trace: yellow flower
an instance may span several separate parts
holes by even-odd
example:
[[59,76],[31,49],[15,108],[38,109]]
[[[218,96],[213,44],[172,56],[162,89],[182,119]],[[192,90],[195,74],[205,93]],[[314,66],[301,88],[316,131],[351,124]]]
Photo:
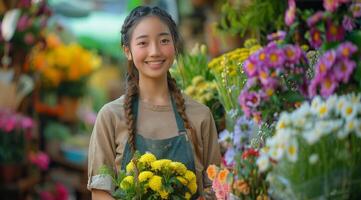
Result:
[[168,199],[168,197],[169,193],[165,190],[162,190],[158,192],[160,195],[162,199]]
[[120,185],[120,188],[123,189],[127,189],[131,186],[133,185],[134,181],[134,177],[132,176],[127,176],[121,181]]
[[191,198],[191,194],[188,192],[186,192],[185,195],[185,199],[188,200]]
[[139,162],[144,163],[150,165],[150,163],[154,162],[155,160],[156,162],[156,157],[151,153],[146,153],[144,154],[139,158]]
[[186,166],[183,163],[179,162],[171,162],[169,165],[171,169],[173,169],[177,173],[181,175],[185,174],[187,170]]
[[171,160],[165,159],[159,159],[161,160],[157,160],[151,163],[151,166],[153,170],[161,170],[163,168],[169,167],[168,166],[171,162]]
[[204,77],[201,76],[195,76],[192,80],[192,86],[193,84],[196,88],[201,82],[202,84],[205,80],[204,81]]
[[134,163],[132,161],[128,163],[126,167],[126,173],[128,173],[128,174],[134,171],[135,167]]
[[192,180],[196,180],[196,176],[195,176],[194,172],[193,172],[189,170],[187,170],[184,176],[189,182],[194,181]]
[[197,190],[197,185],[196,181],[193,181],[189,183],[188,186],[188,187],[192,194],[195,194]]
[[150,178],[149,183],[149,187],[154,191],[160,191],[162,188],[162,177],[158,176],[159,175],[154,175],[154,176]]
[[178,179],[176,180],[179,180],[183,185],[187,185],[188,183],[188,181],[184,178],[180,176],[175,177]]
[[143,182],[151,178],[152,176],[153,178],[153,173],[150,171],[144,171],[140,173],[138,177],[139,182]]

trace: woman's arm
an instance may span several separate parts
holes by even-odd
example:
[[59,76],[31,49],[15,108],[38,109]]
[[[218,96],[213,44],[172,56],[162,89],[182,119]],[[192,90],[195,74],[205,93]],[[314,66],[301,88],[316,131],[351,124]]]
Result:
[[91,191],[92,195],[92,200],[115,200],[109,193],[103,190],[92,189]]

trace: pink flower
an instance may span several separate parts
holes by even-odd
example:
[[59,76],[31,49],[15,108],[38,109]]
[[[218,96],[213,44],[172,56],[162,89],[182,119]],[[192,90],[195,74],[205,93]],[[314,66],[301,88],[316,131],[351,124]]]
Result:
[[310,32],[311,38],[310,44],[315,48],[319,48],[321,46],[322,42],[321,32],[316,28],[311,28]]
[[355,3],[351,5],[350,8],[351,11],[353,15],[353,17],[360,17],[361,15],[361,3]]
[[50,160],[47,154],[46,154],[42,152],[37,152],[39,153],[30,153],[29,158],[30,162],[34,164],[40,168],[40,169],[45,171],[46,169],[47,171],[50,161]]
[[318,79],[313,79],[310,84],[308,88],[308,91],[309,97],[314,97],[317,93],[317,89],[318,83],[319,85]]
[[356,63],[353,61],[348,59],[344,59],[337,63],[335,67],[335,73],[336,80],[341,81],[344,83],[347,83],[349,80],[350,76],[355,68],[356,67]]
[[342,25],[344,29],[348,31],[352,31],[354,29],[355,25],[354,20],[350,17],[345,15],[343,18]]
[[280,49],[275,48],[271,49],[267,49],[268,51],[266,53],[267,56],[266,59],[267,66],[274,67],[278,67],[282,66],[285,60],[285,56],[283,51]]
[[333,12],[338,8],[340,4],[339,0],[323,0],[323,5],[325,9],[326,10],[332,12]]
[[324,13],[321,11],[317,11],[317,12],[307,19],[307,25],[310,27],[312,27],[318,22],[322,19],[323,19]]
[[28,28],[30,20],[28,16],[26,15],[22,15],[18,21],[17,25],[17,29],[21,32],[25,30],[27,28]]
[[300,47],[296,45],[286,45],[283,50],[287,61],[292,64],[294,64],[298,63],[301,56],[301,51],[302,51]]
[[339,41],[343,39],[345,34],[345,31],[343,27],[335,24],[336,23],[331,23],[333,22],[329,20],[327,23],[327,27],[326,36],[327,41]]
[[277,40],[283,40],[285,38],[286,34],[286,32],[284,31],[280,31],[280,30],[274,33],[270,33],[272,34],[267,35],[267,39],[270,41]]
[[320,90],[321,96],[326,97],[331,96],[329,95],[333,94],[333,93],[337,86],[338,85],[333,75],[329,74],[321,81],[321,92]]
[[3,130],[8,133],[12,132],[16,127],[17,121],[17,120],[16,116],[12,116],[10,117],[6,120],[4,125],[3,126]]
[[334,50],[333,50],[326,52],[320,59],[316,66],[316,75],[323,77],[329,72],[331,68],[334,63],[336,56],[336,54]]
[[287,26],[289,26],[293,24],[295,19],[296,11],[296,7],[295,0],[288,0],[288,6],[289,6],[287,10],[286,9],[285,18],[285,22]]
[[239,95],[239,100],[241,105],[246,105],[248,107],[257,107],[260,103],[260,99],[261,101],[260,95],[256,92],[254,92],[242,91],[240,97]]
[[40,194],[40,200],[55,200],[55,199],[52,193],[48,191],[41,191]]
[[56,183],[55,188],[57,196],[56,196],[55,200],[68,200],[69,196],[69,193],[67,189],[64,185],[60,183]]
[[349,42],[345,42],[341,44],[340,44],[336,51],[337,52],[337,56],[341,58],[348,58],[357,51],[357,45],[356,47],[353,43]]
[[24,129],[28,129],[32,128],[34,124],[33,125],[33,121],[32,119],[28,117],[24,117],[21,121],[21,127]]
[[257,73],[257,68],[256,63],[254,63],[251,59],[247,59],[244,63],[245,64],[243,66],[244,70],[248,76],[249,77],[254,77]]

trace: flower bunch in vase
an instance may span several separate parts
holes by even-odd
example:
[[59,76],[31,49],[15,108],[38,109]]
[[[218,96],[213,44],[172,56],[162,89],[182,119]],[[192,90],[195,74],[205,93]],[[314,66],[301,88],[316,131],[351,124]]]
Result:
[[197,190],[196,176],[193,171],[188,170],[186,166],[182,163],[173,161],[166,159],[157,159],[152,153],[146,153],[142,155],[136,153],[133,159],[126,165],[126,171],[122,170],[117,174],[115,174],[105,166],[101,169],[101,173],[105,175],[111,175],[116,186],[116,190],[112,195],[117,199],[129,200],[138,199],[148,199],[152,200],[161,199],[191,199]]
[[266,145],[262,150],[257,162],[261,171],[266,171],[270,169],[269,178],[271,185],[271,191],[275,197],[283,199],[313,199],[318,198],[356,199],[360,198],[359,186],[361,179],[361,174],[359,170],[361,166],[361,94],[349,93],[351,94],[341,96],[333,95],[326,99],[323,99],[319,96],[314,97],[311,103],[305,102],[297,109],[291,113],[287,112],[282,113],[277,123],[275,135],[267,140]]

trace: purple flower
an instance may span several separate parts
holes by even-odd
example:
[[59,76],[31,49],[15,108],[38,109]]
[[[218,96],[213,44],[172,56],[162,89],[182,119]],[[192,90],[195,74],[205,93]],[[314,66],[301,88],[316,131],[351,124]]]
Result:
[[257,66],[260,66],[264,64],[266,60],[266,54],[265,49],[262,49],[260,50],[255,53],[251,55],[249,59],[253,61]]
[[353,15],[353,17],[360,17],[361,15],[361,3],[355,3],[351,5],[350,8],[351,11]]
[[257,84],[258,80],[258,78],[256,77],[250,77],[252,78],[248,78],[246,83],[245,88],[249,88],[248,89]]
[[330,21],[327,22],[327,26],[326,37],[327,41],[339,41],[343,39],[345,34],[345,31],[343,27],[335,24]]
[[285,22],[287,26],[289,26],[293,24],[295,19],[296,11],[296,7],[295,0],[288,0],[288,9],[286,10],[285,17]]
[[246,146],[246,145],[250,144],[250,142],[254,129],[255,125],[253,121],[246,118],[246,116],[241,116],[236,122],[235,127],[234,125],[234,130],[233,143],[236,148],[239,149]]
[[310,44],[315,48],[319,48],[321,46],[322,42],[321,32],[316,28],[311,28],[310,32],[311,38]]
[[254,77],[257,73],[257,68],[256,63],[254,63],[251,59],[247,59],[244,63],[245,64],[243,66],[244,70],[248,76],[249,77]]
[[337,56],[341,57],[342,58],[348,58],[357,51],[357,45],[356,47],[353,43],[349,42],[345,42],[341,44],[340,44],[336,51],[337,52]]
[[332,12],[333,12],[338,8],[340,4],[339,0],[323,0],[323,5],[325,9],[326,10]]
[[243,91],[240,96],[239,99],[241,105],[246,105],[248,107],[253,107],[253,108],[257,107],[260,103],[260,96],[257,92],[253,92]]
[[226,162],[227,165],[229,166],[233,165],[234,161],[234,156],[235,158],[236,153],[234,148],[228,148],[226,152],[225,153],[224,158]]
[[23,117],[21,121],[21,127],[24,129],[29,129],[33,127],[33,120],[31,118],[27,117]]
[[336,54],[334,50],[333,50],[326,52],[320,59],[316,66],[316,74],[321,76],[324,77],[329,71],[334,63],[336,56]]
[[352,31],[354,29],[355,25],[354,20],[350,17],[345,15],[343,18],[342,25],[344,29],[348,31]]
[[285,60],[285,56],[283,51],[282,50],[277,48],[272,48],[274,49],[268,49],[268,52],[266,53],[267,57],[266,58],[267,66],[273,67],[277,67],[282,66]]
[[23,31],[29,26],[30,20],[28,16],[26,15],[22,15],[18,21],[17,25],[17,29],[22,32]]
[[279,31],[272,33],[268,35],[267,34],[267,38],[269,41],[278,40],[283,40],[285,38],[286,34],[286,32],[284,31],[279,30]]
[[336,64],[335,69],[335,73],[336,80],[341,81],[344,83],[347,83],[349,80],[351,74],[355,68],[356,67],[356,63],[353,61],[348,59],[344,59],[342,60]]
[[283,50],[284,50],[284,54],[286,58],[287,61],[293,64],[294,64],[298,63],[301,56],[301,48],[299,46],[293,45],[286,45]]
[[337,82],[334,77],[330,74],[328,74],[321,82],[321,92],[320,90],[321,96],[326,97],[331,96],[329,95],[333,94],[333,93],[337,86]]
[[324,14],[322,11],[317,11],[317,12],[307,19],[307,24],[310,28],[311,27],[313,26],[323,18]]
[[310,84],[308,88],[308,91],[309,97],[314,97],[317,93],[317,87],[319,83],[318,79],[313,79]]

